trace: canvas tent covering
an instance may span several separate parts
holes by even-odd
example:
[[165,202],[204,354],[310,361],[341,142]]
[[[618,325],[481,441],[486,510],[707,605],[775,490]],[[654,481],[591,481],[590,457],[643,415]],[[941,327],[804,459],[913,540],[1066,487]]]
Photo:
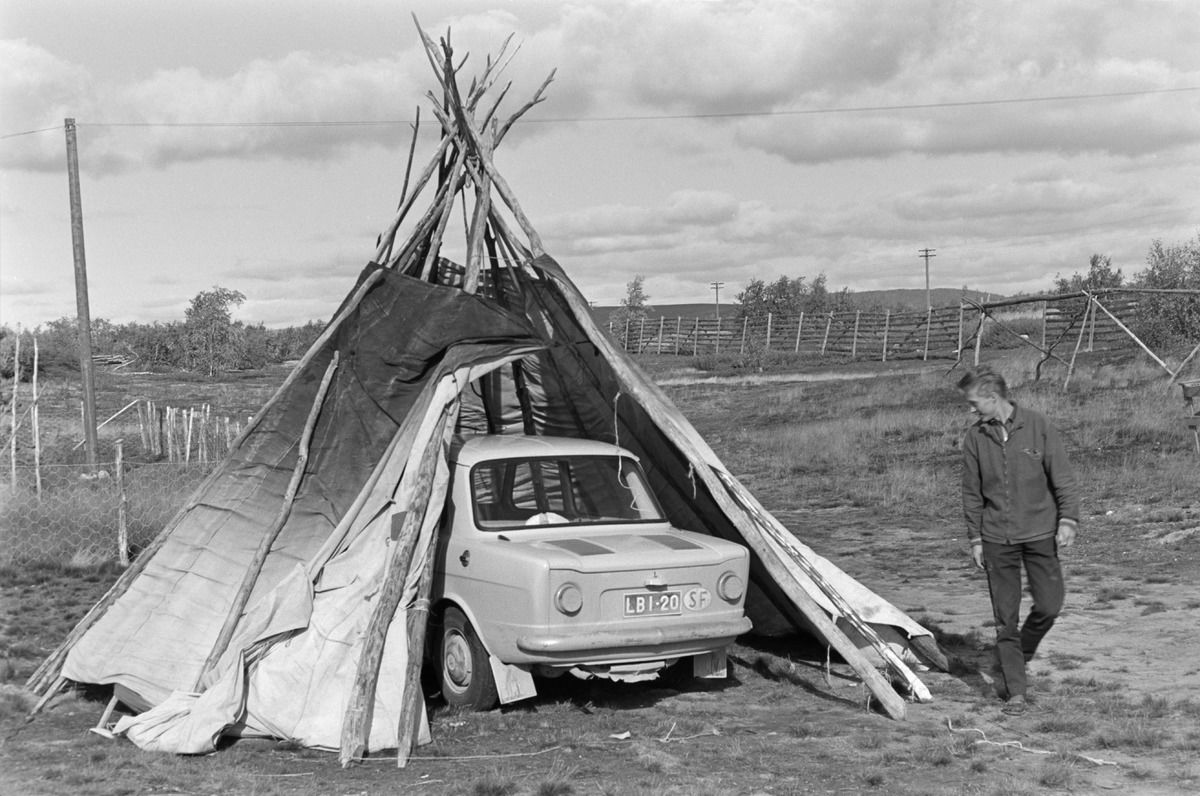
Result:
[[[466,93],[460,91],[449,45],[422,37],[441,90],[431,96],[441,135],[436,155],[402,192],[401,205],[356,284],[313,347],[182,510],[29,681],[46,697],[65,681],[113,685],[122,702],[144,713],[123,720],[116,728],[147,749],[205,752],[224,734],[264,734],[341,751],[343,763],[383,749],[399,748],[401,761],[426,733],[418,676],[429,598],[431,565],[447,484],[447,440],[456,432],[554,435],[606,440],[630,449],[645,462],[652,485],[673,525],[740,541],[752,550],[749,613],[759,628],[801,626],[814,631],[851,663],[889,714],[903,716],[904,702],[876,667],[888,668],[919,699],[929,694],[909,668],[915,649],[927,662],[945,664],[926,630],[796,539],[748,493],[655,384],[595,326],[582,295],[550,256],[493,163],[493,150],[520,116],[540,101],[549,77],[531,100],[502,122],[491,94],[505,61],[490,59]],[[461,212],[462,265],[452,262],[448,231]],[[425,212],[412,212],[418,196],[430,196]]]

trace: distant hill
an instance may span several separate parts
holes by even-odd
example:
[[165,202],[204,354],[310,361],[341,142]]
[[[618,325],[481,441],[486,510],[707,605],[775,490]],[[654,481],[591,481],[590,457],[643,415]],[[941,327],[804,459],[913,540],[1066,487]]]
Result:
[[[885,309],[898,310],[923,310],[926,306],[926,291],[922,288],[917,289],[902,289],[851,292],[848,297],[858,306],[866,307],[875,306]],[[969,298],[978,301],[998,300],[1005,297],[999,294],[973,290],[964,290],[960,288],[931,288],[929,300],[933,307],[957,306],[964,295]]]
[[[855,307],[900,311],[924,310],[926,300],[925,289],[894,289],[851,292],[847,296]],[[660,316],[668,318],[709,318],[717,316],[714,303],[682,303],[678,304],[652,304],[648,317],[657,320]],[[930,301],[934,307],[957,306],[964,294],[961,288],[933,288],[930,292]],[[611,314],[618,306],[593,306],[592,314],[598,325],[606,325]],[[964,295],[976,301],[997,300],[1005,297],[1003,295],[968,289]],[[722,318],[736,316],[739,305],[722,302],[719,310]]]

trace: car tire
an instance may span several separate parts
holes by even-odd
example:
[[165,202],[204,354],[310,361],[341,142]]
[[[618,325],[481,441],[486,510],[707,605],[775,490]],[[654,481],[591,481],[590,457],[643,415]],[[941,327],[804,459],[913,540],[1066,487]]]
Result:
[[448,705],[482,711],[494,708],[498,701],[498,692],[489,661],[489,656],[470,622],[458,607],[450,606],[443,613],[439,663],[442,695]]

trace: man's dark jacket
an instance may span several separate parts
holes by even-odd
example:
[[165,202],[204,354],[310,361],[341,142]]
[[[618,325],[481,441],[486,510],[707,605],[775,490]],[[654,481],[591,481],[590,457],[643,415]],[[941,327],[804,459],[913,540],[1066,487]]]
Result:
[[1061,519],[1078,523],[1080,502],[1076,480],[1060,436],[1055,428],[1040,414],[1013,404],[1013,413],[1005,426],[1007,438],[999,422],[978,421],[968,429],[962,444],[964,460],[962,479],[963,503],[969,541],[973,543],[983,540],[1008,544],[1035,541],[1054,536]]

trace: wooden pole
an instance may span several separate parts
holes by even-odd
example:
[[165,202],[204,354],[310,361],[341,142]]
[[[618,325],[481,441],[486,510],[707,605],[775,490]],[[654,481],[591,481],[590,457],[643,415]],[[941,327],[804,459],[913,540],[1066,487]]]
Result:
[[[339,760],[344,768],[363,757],[368,739],[381,663],[388,629],[400,604],[432,490],[443,441],[443,434],[449,406],[443,408],[442,413],[423,449],[413,477],[410,498],[400,512],[393,516],[393,522],[399,522],[397,542],[393,545],[381,588],[375,600],[364,636],[354,681],[342,724]],[[409,647],[409,655],[421,660],[422,650]],[[429,556],[433,559],[436,542],[434,538],[429,547]],[[401,711],[400,726],[404,728],[407,716]],[[406,759],[409,752],[401,747],[400,754]],[[420,694],[419,684],[406,683],[405,688],[412,684]]]
[[[127,404],[121,409],[102,422],[98,424],[96,428],[100,429],[107,425],[130,409],[138,405],[138,400],[136,399]],[[76,450],[85,444],[86,440],[80,440],[71,450]]]
[[1069,364],[1062,388],[1065,393],[1067,389],[1071,378],[1073,374],[1078,354],[1080,350],[1087,329],[1089,313],[1094,312],[1094,302],[1091,296],[1089,295],[1076,344]]
[[420,682],[423,654],[411,654],[412,650],[422,651],[425,647],[430,609],[430,596],[432,588],[433,571],[436,555],[429,553],[418,582],[417,597],[407,616],[407,636],[410,653],[407,661],[405,682],[398,728],[397,768],[406,768],[412,751],[415,747],[418,736],[421,713],[418,702],[422,697]]
[[772,336],[773,314],[774,313],[768,312],[767,320],[766,339],[765,349],[770,352]]
[[[39,363],[39,349],[38,338],[33,336],[33,367],[31,376],[32,388],[31,423],[34,450],[34,469],[35,491],[38,502],[42,500],[42,482],[40,470],[41,455],[40,434],[40,396],[38,379]],[[15,437],[15,427],[13,431]]]
[[801,341],[801,333],[804,317],[804,311],[801,311],[799,315],[795,341],[794,353],[799,353]]
[[674,351],[676,356],[678,356],[681,337],[681,326],[682,320],[681,316],[677,316],[677,325],[676,329]]
[[1045,349],[1047,341],[1047,318],[1049,301],[1043,301],[1042,303],[1041,324],[1041,328],[1042,348]]
[[128,501],[125,486],[123,456],[123,439],[119,438],[115,442],[115,480],[118,496],[118,536],[117,543],[119,564],[124,568],[130,565],[127,520]]
[[[1094,306],[1102,311],[1124,332],[1132,339],[1161,367],[1170,375],[1174,375],[1170,367],[1161,359],[1133,332],[1113,314],[1100,303],[1098,299],[1093,298],[1092,302]],[[1093,309],[1093,330],[1095,321]]]
[[17,477],[17,441],[18,419],[18,397],[21,373],[20,358],[20,346],[21,336],[18,330],[14,345],[13,387],[10,406],[11,410],[10,439],[10,480],[11,490],[15,494],[18,486]]
[[743,320],[743,326],[741,338],[740,350],[740,354],[744,355],[747,335],[748,319],[747,315]]
[[820,351],[821,356],[825,355],[833,318],[833,312],[831,311],[827,319],[827,323]]
[[925,336],[925,340],[923,357],[923,361],[927,361],[929,352],[930,335],[932,319],[932,306],[927,309]]
[[190,463],[192,437],[196,411],[194,407],[191,407],[184,413],[185,431],[184,459],[185,463]]
[[149,449],[147,429],[146,408],[140,400],[137,405],[137,409],[139,430],[139,437],[141,444],[143,454],[149,453]]
[[[472,294],[476,292],[481,271],[484,252],[484,241],[487,219],[491,205],[491,196],[490,179],[484,172],[475,185],[475,207],[468,234],[468,254],[463,287],[464,292]],[[481,157],[491,157],[494,138],[495,124],[481,136],[480,142],[483,149]],[[502,288],[498,283],[495,287],[498,296],[502,293]]]
[[988,317],[981,307],[979,322],[976,332],[976,337],[974,349],[974,366],[978,367],[980,361],[982,344],[986,323]]
[[[1087,351],[1092,353],[1094,350],[1094,345],[1095,329],[1097,318],[1094,309],[1093,310],[1089,329]],[[1104,309],[1100,304],[1098,299],[1094,297],[1093,301],[1097,307]]]
[[299,443],[297,459],[279,511],[274,521],[264,534],[256,551],[245,571],[239,588],[212,650],[203,665],[193,690],[201,691],[204,678],[213,669],[228,646],[271,548],[289,517],[307,464],[311,439],[331,382],[338,365],[339,354],[335,351],[323,377],[309,412]]
[[958,320],[958,333],[956,351],[956,359],[961,360],[962,349],[963,341],[964,323],[965,302],[960,301],[960,306]]
[[853,331],[851,356],[852,360],[856,358],[859,332],[861,311],[855,311],[855,317]]
[[1197,344],[1185,358],[1176,370],[1172,373],[1167,385],[1167,391],[1169,392],[1170,387],[1174,384],[1187,366],[1200,352],[1200,344]]
[[64,120],[66,139],[70,208],[77,309],[77,336],[82,380],[84,415],[83,422],[86,445],[85,457],[90,473],[96,469],[98,441],[95,418],[95,387],[85,250],[77,145],[76,123],[72,117]]
[[[885,314],[885,319],[883,335],[883,345],[882,349],[881,362],[886,362],[888,349],[888,338],[890,326],[890,309]],[[959,346],[961,350],[961,312],[960,315],[960,341]]]
[[646,317],[642,315],[639,326],[639,335],[636,353],[640,354],[643,353],[644,347],[644,333]]
[[719,355],[720,351],[721,331],[721,320],[719,314],[716,319],[715,355]]
[[697,316],[694,323],[693,338],[693,356],[697,355],[699,342],[699,328],[700,320],[698,316]]

